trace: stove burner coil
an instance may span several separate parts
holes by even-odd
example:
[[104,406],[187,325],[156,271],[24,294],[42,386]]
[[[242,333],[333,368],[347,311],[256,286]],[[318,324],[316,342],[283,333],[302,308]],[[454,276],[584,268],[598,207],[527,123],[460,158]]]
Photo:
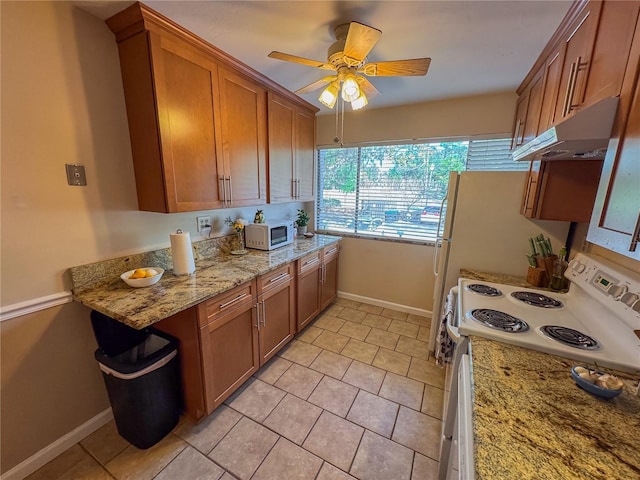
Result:
[[500,311],[489,309],[476,309],[471,312],[471,318],[476,321],[490,328],[510,333],[521,333],[527,331],[529,328],[528,324],[522,320]]
[[518,291],[511,293],[512,297],[529,305],[544,308],[559,308],[563,306],[562,302],[553,298],[540,293],[529,292],[525,291]]
[[485,296],[494,297],[501,296],[502,292],[498,289],[487,285],[481,284],[471,284],[466,287],[469,291]]
[[594,339],[583,333],[573,329],[565,327],[553,325],[548,325],[541,327],[540,331],[548,337],[568,346],[581,349],[590,350],[595,350],[600,348],[598,342]]

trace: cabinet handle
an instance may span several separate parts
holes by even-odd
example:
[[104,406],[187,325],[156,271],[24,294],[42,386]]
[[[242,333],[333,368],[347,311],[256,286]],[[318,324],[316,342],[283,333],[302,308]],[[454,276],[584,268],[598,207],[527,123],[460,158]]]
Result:
[[332,248],[333,249],[327,251],[327,252],[324,253],[327,255],[329,255],[337,251],[338,249],[339,248],[336,247]]
[[562,111],[562,118],[568,114],[568,107],[571,101],[570,97],[571,97],[572,84],[576,75],[577,67],[576,62],[571,63],[569,77],[565,94]]
[[298,200],[300,197],[300,179],[297,179],[296,184],[297,182],[297,186],[296,193]]
[[260,303],[262,303],[262,323],[264,328],[266,328],[266,304],[264,300]]
[[222,202],[226,207],[226,196],[227,198],[226,191],[226,185],[224,176],[220,176],[219,179],[221,194],[222,198]]
[[629,249],[630,252],[635,252],[637,248],[638,243],[640,240],[640,211],[636,222]]
[[269,280],[269,284],[276,282],[284,278],[289,276],[289,273],[281,273],[281,274]]
[[242,293],[244,294],[241,294],[236,297],[228,302],[219,305],[219,309],[223,309],[227,307],[232,304],[237,302],[248,295],[247,293]]
[[322,268],[321,275],[321,282],[323,285],[326,281],[326,266],[324,263],[321,268]]
[[315,264],[319,262],[319,258],[315,258],[312,260],[308,261],[303,264],[303,268],[304,267]]
[[296,179],[292,178],[291,183],[291,196],[294,200],[296,197]]
[[585,70],[588,62],[581,62],[581,57],[579,56],[575,62],[571,64],[569,80],[567,91],[565,97],[565,105],[563,109],[563,116],[568,115],[571,111],[579,106],[579,104],[574,104],[573,101],[575,93],[577,83],[577,79],[578,75],[581,70]]
[[228,190],[229,194],[228,199],[228,206],[231,206],[233,200],[232,181],[230,176],[227,177],[228,186]]
[[255,309],[256,307],[256,312],[257,324],[255,325],[259,332],[260,328],[260,304],[259,302],[254,305]]
[[518,146],[522,143],[520,139],[520,128],[522,121],[518,117],[514,131],[514,147]]

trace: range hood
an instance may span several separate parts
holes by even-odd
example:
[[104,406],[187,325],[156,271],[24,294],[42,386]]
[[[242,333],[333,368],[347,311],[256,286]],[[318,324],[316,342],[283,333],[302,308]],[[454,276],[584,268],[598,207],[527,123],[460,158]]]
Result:
[[600,101],[582,110],[578,110],[575,114],[541,134],[537,137],[517,148],[513,152],[513,159],[517,161],[532,160],[560,160],[583,159],[603,159],[608,145],[618,104],[618,97],[612,97]]

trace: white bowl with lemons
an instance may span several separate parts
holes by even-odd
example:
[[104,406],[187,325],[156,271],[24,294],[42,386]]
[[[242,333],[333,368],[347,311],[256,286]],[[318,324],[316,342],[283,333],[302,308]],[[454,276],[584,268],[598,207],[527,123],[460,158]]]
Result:
[[150,286],[158,282],[164,273],[164,269],[157,267],[144,267],[128,271],[122,274],[120,278],[130,286],[136,288],[138,288]]

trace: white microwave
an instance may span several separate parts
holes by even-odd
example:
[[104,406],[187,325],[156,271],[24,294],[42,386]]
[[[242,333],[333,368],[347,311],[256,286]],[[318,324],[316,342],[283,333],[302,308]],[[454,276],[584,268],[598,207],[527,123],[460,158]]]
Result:
[[253,223],[246,225],[245,230],[245,243],[246,247],[261,250],[270,250],[292,244],[294,239],[294,221],[274,221],[270,222],[257,224]]

